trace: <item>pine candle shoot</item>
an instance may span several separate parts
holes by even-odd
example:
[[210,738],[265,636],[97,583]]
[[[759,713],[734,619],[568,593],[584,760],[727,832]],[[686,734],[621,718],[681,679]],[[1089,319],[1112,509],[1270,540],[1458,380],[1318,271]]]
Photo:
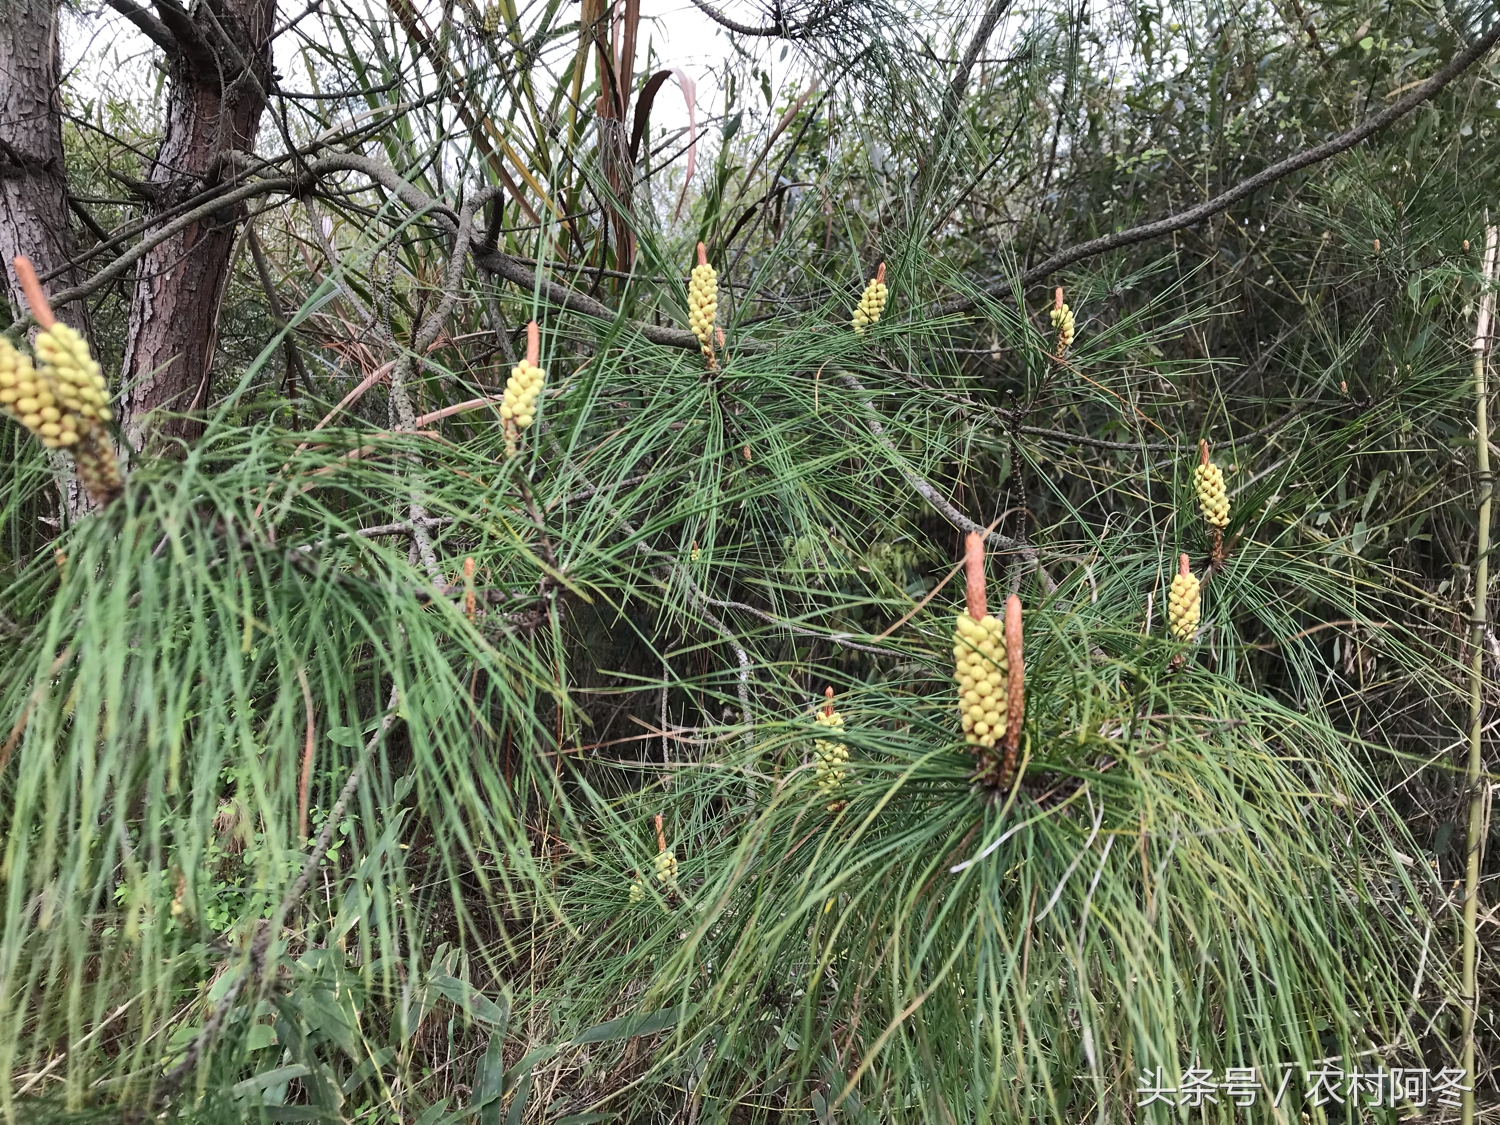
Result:
[[[848,750],[845,744],[830,737],[814,739],[815,769],[818,795],[820,799],[832,797],[838,790],[847,774]],[[814,721],[821,727],[826,728],[830,735],[843,732],[844,727],[843,715],[835,709],[833,703],[834,693],[832,687],[827,687],[825,694],[827,702],[817,713]]]
[[1064,299],[1062,287],[1057,287],[1055,291],[1054,307],[1050,312],[1051,323],[1057,334],[1056,355],[1061,358],[1072,345],[1075,337],[1076,325],[1074,313]]
[[1210,526],[1221,530],[1229,524],[1230,505],[1221,468],[1210,460],[1207,441],[1200,441],[1200,462],[1194,469],[1194,488],[1202,516]]
[[867,328],[879,322],[888,297],[888,290],[885,280],[886,265],[880,262],[875,277],[870,281],[863,293],[853,315],[851,325],[856,334],[860,336],[864,336]]
[[1184,553],[1180,556],[1178,574],[1173,577],[1168,594],[1168,621],[1171,634],[1180,641],[1189,641],[1197,630],[1201,617],[1201,588],[1199,580],[1192,573],[1188,554]]
[[534,320],[527,325],[527,355],[516,364],[506,385],[500,408],[500,414],[505,428],[507,457],[515,457],[518,451],[519,433],[532,426],[539,397],[545,381],[545,371],[538,366],[539,354],[539,328]]
[[962,729],[968,744],[992,749],[1006,732],[1008,663],[1002,623],[987,612],[985,589],[983,536],[971,533],[966,540],[966,611],[956,616],[953,650]]
[[708,263],[704,244],[700,242],[697,247],[698,263],[691,272],[689,287],[689,315],[690,329],[700,342],[704,356],[708,358],[713,357],[717,306],[717,274],[713,267]]

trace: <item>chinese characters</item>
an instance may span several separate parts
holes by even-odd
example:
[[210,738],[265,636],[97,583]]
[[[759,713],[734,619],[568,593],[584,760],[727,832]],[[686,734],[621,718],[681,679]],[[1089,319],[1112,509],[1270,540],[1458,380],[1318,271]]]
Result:
[[1263,1096],[1268,1104],[1279,1108],[1290,1096],[1292,1103],[1313,1106],[1346,1105],[1368,1108],[1457,1108],[1469,1086],[1465,1085],[1466,1071],[1448,1067],[1437,1071],[1409,1068],[1378,1068],[1370,1071],[1348,1070],[1329,1064],[1318,1064],[1310,1069],[1283,1064],[1273,1070],[1251,1066],[1226,1068],[1221,1079],[1217,1072],[1192,1065],[1183,1071],[1178,1085],[1169,1085],[1164,1066],[1149,1069],[1138,1077],[1136,1106],[1145,1107],[1159,1103],[1174,1107],[1199,1108],[1223,1103],[1245,1108],[1255,1106]]

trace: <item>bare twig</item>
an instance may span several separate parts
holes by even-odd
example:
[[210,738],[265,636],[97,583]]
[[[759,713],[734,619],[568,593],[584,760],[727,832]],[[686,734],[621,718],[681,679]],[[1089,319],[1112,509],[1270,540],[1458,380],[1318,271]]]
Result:
[[246,237],[257,274],[267,301],[267,306],[277,330],[284,333],[284,348],[287,364],[288,397],[296,398],[299,381],[303,387],[311,389],[311,381],[304,366],[293,334],[288,330],[288,326],[265,255],[253,223],[249,221],[246,225]]
[[743,24],[733,19],[705,0],[692,0],[695,6],[713,21],[723,27],[738,34],[755,37],[774,37],[792,39],[805,37],[813,25],[810,21],[795,28],[790,27],[779,17],[774,25],[758,26]]
[[[538,276],[509,256],[498,251],[474,255],[476,265],[494,275],[514,283],[527,292],[537,291],[551,304],[608,323],[616,322],[621,318],[617,312],[594,298]],[[698,352],[702,345],[691,331],[658,326],[638,321],[628,321],[631,327],[651,343]]]
[[[392,404],[402,430],[415,431],[419,428],[410,396],[407,391],[407,380],[416,374],[418,361],[436,341],[458,300],[475,211],[490,197],[491,192],[478,194],[462,208],[453,248],[444,276],[443,294],[438,306],[417,333],[413,350],[399,358],[392,370],[391,385]],[[434,586],[443,586],[445,581],[427,530],[428,515],[419,497],[413,479],[408,511],[413,541]]]
[[949,140],[959,121],[959,107],[968,86],[970,75],[1000,19],[1009,8],[1011,0],[992,0],[976,25],[970,41],[946,90],[936,124],[934,141],[929,153],[928,178],[937,174]]
[[[360,529],[299,546],[295,550],[304,553],[311,553],[331,543],[345,541],[351,538],[372,538],[386,535],[411,534],[412,525],[404,520]],[[428,517],[426,523],[428,529],[447,526],[455,522],[455,517]]]
[[106,0],[107,4],[126,19],[170,57],[178,54],[179,48],[177,41],[164,24],[148,11],[127,0]]
[[704,595],[703,602],[711,606],[740,610],[796,635],[822,640],[842,647],[884,656],[898,655],[891,650],[878,648],[853,640],[850,633],[830,633],[808,628],[774,616],[753,606],[737,601],[715,599]]
[[867,427],[891,457],[897,468],[918,493],[953,525],[961,530],[981,535],[997,551],[1017,554],[1028,566],[1035,568],[1048,594],[1054,589],[1054,583],[1041,566],[1036,550],[1020,541],[988,529],[964,515],[933,486],[913,470],[888,436],[865,388],[851,373],[840,371],[840,379],[858,394],[866,415]]
[[[1225,210],[1241,200],[1295,172],[1347,151],[1428,101],[1500,42],[1500,20],[1494,26],[1435,74],[1412,89],[1405,97],[1347,132],[1276,163],[1198,205],[1156,221],[1096,238],[1056,253],[1025,272],[1019,281],[1025,288],[1078,261],[1182,230]],[[943,306],[942,313],[962,312],[974,307],[971,301],[961,300]],[[991,291],[992,295],[1005,291],[1003,286]]]
[[25,1083],[15,1090],[14,1096],[18,1098],[25,1095],[35,1086],[51,1074],[59,1064],[66,1060],[71,1052],[77,1050],[99,1035],[115,1020],[126,1012],[140,997],[136,996],[122,1003],[65,1051],[61,1052],[53,1058],[39,1071],[29,1076],[15,1075],[15,1081],[27,1076]]

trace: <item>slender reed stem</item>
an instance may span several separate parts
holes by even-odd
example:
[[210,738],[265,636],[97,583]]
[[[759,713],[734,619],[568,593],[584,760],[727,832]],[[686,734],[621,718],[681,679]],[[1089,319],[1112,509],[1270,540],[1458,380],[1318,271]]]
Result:
[[1477,538],[1477,559],[1471,628],[1470,727],[1466,782],[1470,801],[1466,848],[1465,893],[1463,911],[1463,1065],[1468,1088],[1463,1096],[1462,1125],[1472,1125],[1474,1118],[1474,1034],[1477,1000],[1476,977],[1476,934],[1480,851],[1483,833],[1483,793],[1480,782],[1483,697],[1483,635],[1487,620],[1488,561],[1493,487],[1488,449],[1486,358],[1494,309],[1494,284],[1500,229],[1492,225],[1487,231],[1483,271],[1483,288],[1472,349],[1476,400],[1476,478],[1480,491]]

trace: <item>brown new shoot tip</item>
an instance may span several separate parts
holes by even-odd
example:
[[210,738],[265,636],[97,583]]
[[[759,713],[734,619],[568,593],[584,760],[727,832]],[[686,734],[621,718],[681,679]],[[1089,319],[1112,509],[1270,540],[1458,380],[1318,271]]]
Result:
[[532,319],[527,326],[527,340],[526,361],[533,366],[539,366],[539,327],[536,321]]
[[703,266],[708,264],[705,244],[700,241],[697,245],[697,264]]
[[825,716],[832,716],[834,713],[834,702],[835,692],[831,685],[825,688],[825,696],[826,702],[824,712]]
[[1054,299],[1054,308],[1058,310],[1062,309],[1064,305],[1064,291],[1063,287],[1059,286],[1055,288]]
[[987,614],[985,563],[985,538],[981,533],[971,532],[966,536],[965,553],[966,595],[967,610],[969,617],[976,621],[982,621]]
[[1210,454],[1209,445],[1206,439],[1200,439],[1200,464],[1205,466],[1209,464]]
[[667,850],[663,824],[663,814],[659,813],[654,816],[655,827],[659,848],[659,852],[664,852]]
[[1181,553],[1179,561],[1179,575],[1186,577],[1191,575],[1192,571],[1189,555],[1186,553]]
[[1013,772],[1024,712],[1024,663],[1022,609],[1020,598],[1013,593],[1007,600],[1005,610],[1005,640],[1008,666],[1007,701],[1007,714],[1004,744],[1006,752],[1004,774],[1007,780]]
[[56,318],[52,310],[30,259],[23,255],[16,255],[13,260],[13,266],[34,319],[44,330],[52,328],[56,323]]
[[885,283],[886,269],[886,263],[882,260],[878,265],[875,280],[879,285]]

